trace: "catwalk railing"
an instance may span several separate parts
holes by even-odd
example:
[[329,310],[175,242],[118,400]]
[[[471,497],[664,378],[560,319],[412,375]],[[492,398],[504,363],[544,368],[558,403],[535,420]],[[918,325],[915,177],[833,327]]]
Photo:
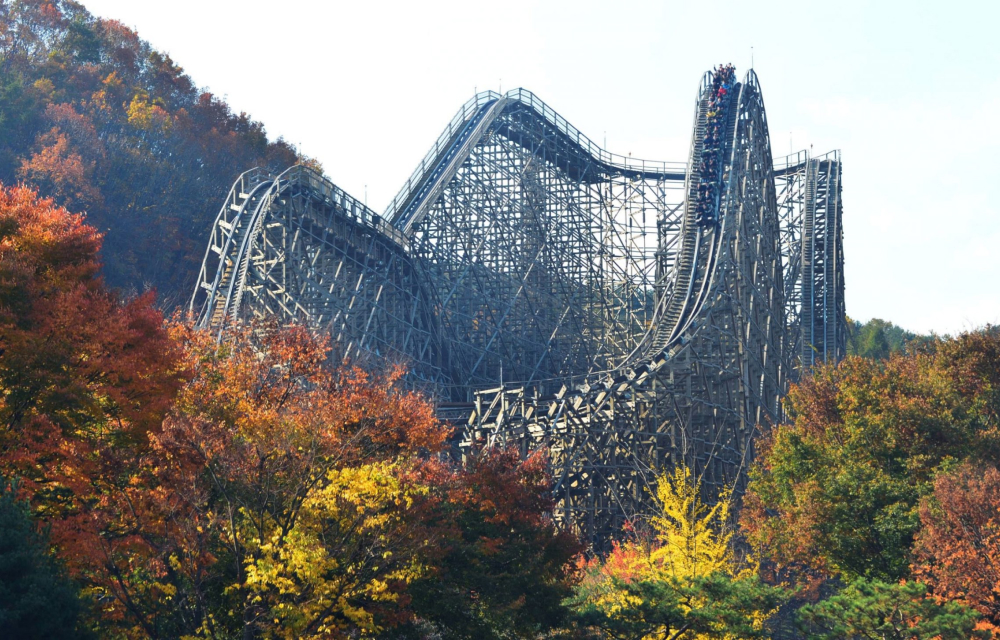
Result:
[[[753,451],[754,430],[782,419],[781,398],[799,370],[844,355],[844,326],[839,153],[813,158],[802,152],[773,162],[760,85],[753,72],[731,88],[723,123],[708,115],[713,77],[706,74],[697,96],[690,157],[682,164],[635,160],[603,151],[528,91],[481,94],[463,106],[381,217],[310,169],[296,166],[276,177],[254,170],[241,176],[218,214],[191,307],[221,339],[230,323],[255,315],[302,323],[333,335],[341,356],[364,362],[400,361],[409,366],[411,382],[436,396],[442,418],[462,427],[458,449],[502,444],[550,451],[559,518],[600,543],[626,519],[644,511],[648,486],[658,470],[680,462],[694,467],[709,485],[740,484]],[[717,193],[708,216],[693,205],[699,191]],[[708,140],[719,162],[706,174],[704,156]]]

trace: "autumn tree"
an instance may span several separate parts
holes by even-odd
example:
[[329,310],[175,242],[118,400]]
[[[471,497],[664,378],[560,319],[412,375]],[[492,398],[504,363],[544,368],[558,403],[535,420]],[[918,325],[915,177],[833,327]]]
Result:
[[750,537],[766,556],[783,566],[796,565],[847,578],[866,577],[893,582],[908,575],[912,542],[919,527],[918,503],[943,462],[995,450],[996,431],[984,414],[975,410],[974,391],[965,392],[957,382],[953,359],[945,353],[895,356],[884,362],[850,357],[838,366],[818,367],[791,390],[787,402],[795,422],[777,426],[761,439],[758,463],[753,471],[742,520]]
[[0,447],[0,474],[21,477],[24,493],[47,527],[63,559],[86,557],[95,550],[91,544],[99,530],[91,526],[102,496],[98,486],[118,488],[125,479],[128,465],[149,442],[148,435],[158,429],[183,380],[179,349],[169,337],[150,294],[126,302],[107,290],[97,275],[101,236],[78,215],[73,215],[26,187],[0,188]]
[[781,589],[760,582],[756,560],[736,552],[733,542],[734,533],[730,519],[731,496],[724,491],[712,506],[702,503],[700,482],[694,480],[686,467],[678,467],[673,473],[662,475],[658,482],[656,496],[660,514],[651,520],[653,539],[618,543],[604,560],[591,562],[583,581],[571,601],[578,626],[596,628],[605,636],[615,638],[737,638],[766,637],[765,622],[784,597]]
[[933,493],[924,500],[919,511],[921,526],[915,545],[914,575],[932,587],[935,596],[964,604],[984,615],[994,628],[1000,628],[1000,471],[990,465],[967,463],[936,478]]
[[[87,477],[63,478],[53,462],[60,452],[71,451],[93,471],[117,477],[114,465],[104,465],[98,452],[147,442],[147,433],[158,428],[182,381],[178,350],[167,335],[161,314],[153,307],[151,293],[124,303],[106,289],[97,275],[101,236],[78,215],[73,215],[28,188],[0,188],[0,391],[0,465],[4,474],[20,476],[35,507],[52,514],[79,517],[93,498]],[[62,534],[57,526],[52,535],[57,540]]]
[[[546,471],[547,454],[540,450],[523,462],[515,449],[488,449],[472,453],[463,467],[447,464],[433,465],[421,471],[421,483],[428,487],[433,505],[424,518],[437,531],[437,544],[422,551],[422,560],[428,570],[408,588],[415,620],[405,631],[409,636],[421,637],[420,630],[430,628],[442,638],[478,638],[534,637],[564,625],[568,612],[562,601],[571,595],[577,576],[576,559],[583,549],[576,537],[565,531],[557,531],[549,516],[555,506],[550,493],[551,480]],[[399,637],[399,629],[388,637]]]
[[64,435],[83,430],[121,433],[120,425],[141,430],[151,429],[161,420],[180,382],[175,368],[179,354],[167,336],[160,313],[153,307],[151,294],[124,303],[105,289],[97,274],[101,236],[82,220],[25,187],[0,188],[0,387],[4,391],[0,407],[0,446],[15,450],[29,425],[47,421],[63,430]]

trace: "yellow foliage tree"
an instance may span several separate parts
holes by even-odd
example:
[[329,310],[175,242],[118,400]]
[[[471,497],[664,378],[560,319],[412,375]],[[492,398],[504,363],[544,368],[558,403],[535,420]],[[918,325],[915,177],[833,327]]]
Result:
[[401,482],[398,464],[383,462],[354,468],[332,469],[327,472],[323,486],[311,492],[304,500],[294,525],[286,531],[277,520],[270,525],[270,538],[246,541],[252,552],[247,564],[246,583],[255,601],[265,607],[275,638],[325,638],[347,636],[351,630],[370,636],[380,631],[372,611],[383,604],[396,602],[400,591],[392,586],[406,584],[421,574],[422,569],[412,554],[399,554],[400,550],[409,546],[402,540],[413,537],[412,525],[405,518],[417,495],[426,495],[426,488]]
[[128,122],[139,131],[163,133],[168,132],[172,125],[170,114],[158,104],[150,103],[148,95],[144,92],[139,92],[132,99],[127,109]]
[[649,570],[658,576],[685,579],[706,577],[715,573],[722,573],[734,578],[746,577],[755,573],[758,567],[750,557],[742,557],[738,563],[732,544],[733,530],[730,524],[731,491],[727,489],[720,493],[714,505],[710,506],[702,502],[700,482],[694,480],[688,467],[680,466],[671,474],[663,474],[658,480],[656,498],[660,513],[651,520],[656,542],[649,550],[648,559]]
[[652,640],[690,638],[738,638],[757,637],[763,634],[765,622],[780,601],[781,592],[759,582],[757,561],[747,555],[738,555],[734,548],[731,521],[731,490],[723,490],[711,506],[702,500],[701,485],[686,467],[680,466],[659,477],[655,496],[659,513],[650,520],[652,536],[617,544],[604,560],[591,562],[575,598],[570,601],[580,625],[599,628],[606,636]]

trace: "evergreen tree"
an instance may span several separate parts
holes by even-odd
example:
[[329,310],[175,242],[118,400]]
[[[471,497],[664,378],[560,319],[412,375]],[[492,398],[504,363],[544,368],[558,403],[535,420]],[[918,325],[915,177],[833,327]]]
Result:
[[55,558],[49,554],[47,537],[31,519],[27,502],[17,498],[17,483],[0,479],[0,633],[9,640],[35,638],[57,639],[89,637],[80,629],[79,619],[83,609],[77,588],[67,577]]
[[883,638],[887,640],[964,640],[968,638],[993,638],[991,631],[976,626],[979,614],[955,601],[939,602],[928,595],[926,585],[919,582],[888,583],[858,579],[833,596],[816,604],[803,606],[798,616],[804,631],[811,637],[826,640],[839,640],[843,638]]

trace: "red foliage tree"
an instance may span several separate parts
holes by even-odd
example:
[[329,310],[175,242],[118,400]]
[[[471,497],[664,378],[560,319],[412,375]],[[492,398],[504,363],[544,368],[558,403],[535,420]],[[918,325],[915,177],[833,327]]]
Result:
[[52,539],[67,559],[101,562],[99,536],[111,530],[94,527],[94,516],[107,498],[106,486],[120,492],[126,484],[128,468],[149,445],[148,434],[157,431],[183,381],[180,350],[166,332],[161,314],[154,308],[152,293],[124,302],[107,290],[97,275],[101,236],[79,216],[70,213],[25,187],[0,188],[0,442],[0,474],[24,477],[23,488],[40,514],[52,527]]
[[424,561],[430,568],[428,574],[409,588],[414,614],[449,637],[502,638],[540,636],[565,622],[567,611],[561,603],[572,594],[572,588],[579,578],[577,561],[584,548],[573,533],[556,529],[550,515],[555,505],[550,494],[551,480],[546,470],[547,452],[539,451],[522,461],[516,449],[488,449],[471,454],[463,468],[435,465],[421,469],[422,482],[432,487],[433,508],[427,510],[438,539],[434,547],[425,549]]
[[914,576],[931,587],[935,596],[943,600],[956,600],[982,613],[996,628],[1000,630],[1000,471],[993,467],[967,463],[935,480],[933,495],[924,501],[920,509],[921,528],[914,549]]
[[0,385],[5,391],[0,406],[0,447],[14,449],[28,424],[43,418],[64,431],[96,430],[121,434],[154,429],[160,422],[181,382],[177,366],[181,354],[168,336],[150,293],[124,303],[106,290],[97,275],[101,236],[80,217],[56,206],[51,199],[39,199],[34,191],[24,187],[0,188]]

